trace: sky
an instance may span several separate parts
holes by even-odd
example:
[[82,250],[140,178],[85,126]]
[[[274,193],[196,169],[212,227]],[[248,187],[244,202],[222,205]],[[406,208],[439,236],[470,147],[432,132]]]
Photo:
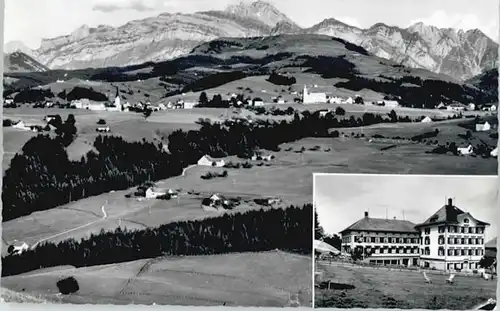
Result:
[[[93,27],[102,24],[118,27],[130,21],[158,15],[165,12],[176,13],[176,12],[189,13],[208,10],[223,10],[227,5],[241,2],[239,0],[79,0],[5,0],[5,23],[4,42],[20,41],[32,48],[38,48],[42,38],[51,38],[68,34],[84,24]],[[301,26],[309,27],[327,18],[334,18],[357,27],[367,28],[378,22],[401,27],[406,27],[417,22],[422,22],[440,27],[452,27],[466,30],[478,28],[498,42],[498,17],[499,9],[498,0],[376,0],[307,0],[307,8],[304,8],[304,1],[280,0],[268,1]]]
[[358,220],[364,217],[364,212],[368,211],[369,217],[385,219],[387,214],[388,219],[404,219],[416,223],[423,222],[444,205],[448,197],[453,198],[455,206],[470,214],[475,218],[490,223],[485,232],[485,240],[488,241],[492,238],[497,236],[498,231],[496,210],[498,206],[498,178],[494,176],[454,176],[382,175],[350,175],[323,174],[314,176],[313,202],[317,212],[319,222],[327,234],[337,234]]

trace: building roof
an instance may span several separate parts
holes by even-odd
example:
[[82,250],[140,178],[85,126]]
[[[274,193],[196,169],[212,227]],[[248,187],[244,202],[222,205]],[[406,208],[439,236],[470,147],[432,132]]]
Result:
[[323,253],[331,253],[338,254],[341,252],[333,246],[323,241],[318,240],[314,240],[313,242],[313,246],[316,251]]
[[411,222],[406,220],[390,219],[383,219],[364,217],[342,231],[340,232],[343,233],[349,231],[370,231],[393,232],[407,232],[414,233],[418,232],[415,228],[415,224]]
[[[458,215],[469,214],[473,218],[469,213],[465,212],[451,203],[451,198],[448,203],[442,207],[435,213],[425,221],[422,223],[417,225],[416,227],[421,227],[429,225],[444,224],[456,224],[458,221]],[[490,225],[487,223],[474,218],[479,224],[484,225]]]
[[492,239],[485,244],[485,248],[495,248],[496,250],[497,246],[497,237],[496,237]]

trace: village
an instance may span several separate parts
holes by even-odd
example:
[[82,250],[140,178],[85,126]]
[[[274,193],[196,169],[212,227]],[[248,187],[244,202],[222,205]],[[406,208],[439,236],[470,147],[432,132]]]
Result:
[[[282,105],[286,107],[300,107],[298,105],[324,106],[329,104],[336,105],[361,105],[387,108],[388,110],[403,108],[397,97],[392,96],[388,99],[373,101],[365,101],[361,95],[344,98],[327,94],[323,92],[311,92],[310,89],[318,88],[318,85],[304,86],[303,90],[299,92],[289,89],[287,94],[293,97],[293,103],[285,99],[283,95],[272,96],[270,101],[265,101],[260,97],[254,97],[253,99],[249,96],[245,99],[243,95],[235,93],[225,93],[225,98],[221,96],[221,101],[226,107],[251,109],[269,107],[273,110]],[[202,102],[184,98],[187,94],[183,93],[172,100],[156,102],[142,101],[131,103],[122,99],[117,88],[113,101],[99,102],[84,98],[73,100],[66,104],[47,100],[43,102],[27,103],[15,103],[12,95],[7,96],[4,100],[4,108],[11,108],[20,106],[29,106],[35,108],[62,108],[88,110],[98,112],[102,111],[119,113],[126,112],[142,113],[147,117],[155,112],[183,109],[190,109],[201,107]],[[454,102],[447,104],[442,102],[435,107],[436,110],[443,110],[461,115],[465,113],[495,113],[497,109],[497,104],[489,104],[477,105],[473,103],[465,104]],[[4,122],[4,126],[11,126],[17,129],[36,132],[49,131],[53,128],[40,124],[30,124],[22,120]],[[334,112],[334,109],[322,109],[314,108],[323,116]],[[99,132],[110,132],[109,126],[100,126],[95,129]],[[48,124],[54,116],[49,114],[43,119]],[[424,117],[421,122],[432,122],[431,116]],[[261,93],[266,94],[268,90],[262,89]],[[484,131],[490,130],[485,125]],[[233,115],[232,119],[239,119]],[[247,118],[249,123],[253,122]]]

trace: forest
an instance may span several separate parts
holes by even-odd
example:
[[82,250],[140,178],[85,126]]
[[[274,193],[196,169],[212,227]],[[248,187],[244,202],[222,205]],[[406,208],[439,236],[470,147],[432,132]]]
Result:
[[248,252],[267,251],[278,249],[285,251],[307,254],[312,253],[312,205],[308,204],[302,207],[291,206],[285,209],[255,210],[196,221],[184,221],[171,223],[152,228],[134,231],[118,228],[113,232],[102,232],[98,234],[92,234],[89,238],[78,241],[71,239],[56,243],[46,242],[19,255],[9,255],[2,258],[2,277],[23,273],[37,269],[65,265],[71,265],[77,267],[100,265],[164,256],[199,255],[211,255],[232,252]]

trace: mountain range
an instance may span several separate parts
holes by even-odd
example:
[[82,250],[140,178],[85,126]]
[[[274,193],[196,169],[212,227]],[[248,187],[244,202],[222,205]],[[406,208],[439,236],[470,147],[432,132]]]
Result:
[[421,68],[463,80],[471,78],[497,66],[498,62],[498,44],[477,29],[465,31],[448,28],[439,28],[421,23],[417,23],[407,28],[401,28],[378,23],[367,29],[362,29],[348,25],[332,18],[324,20],[310,28],[302,28],[270,3],[260,0],[249,4],[241,3],[228,6],[224,11],[209,11],[190,14],[172,13],[163,13],[158,16],[131,21],[119,27],[103,25],[92,27],[84,25],[67,35],[49,39],[43,39],[40,48],[31,50],[19,44],[8,44],[11,53],[14,45],[16,51],[20,51],[36,59],[50,69],[78,69],[90,67],[125,66],[152,61],[156,62],[171,59],[188,53],[201,43],[224,37],[258,37],[283,34],[313,34],[326,35],[340,38],[362,47],[376,56],[394,61],[406,67]]

